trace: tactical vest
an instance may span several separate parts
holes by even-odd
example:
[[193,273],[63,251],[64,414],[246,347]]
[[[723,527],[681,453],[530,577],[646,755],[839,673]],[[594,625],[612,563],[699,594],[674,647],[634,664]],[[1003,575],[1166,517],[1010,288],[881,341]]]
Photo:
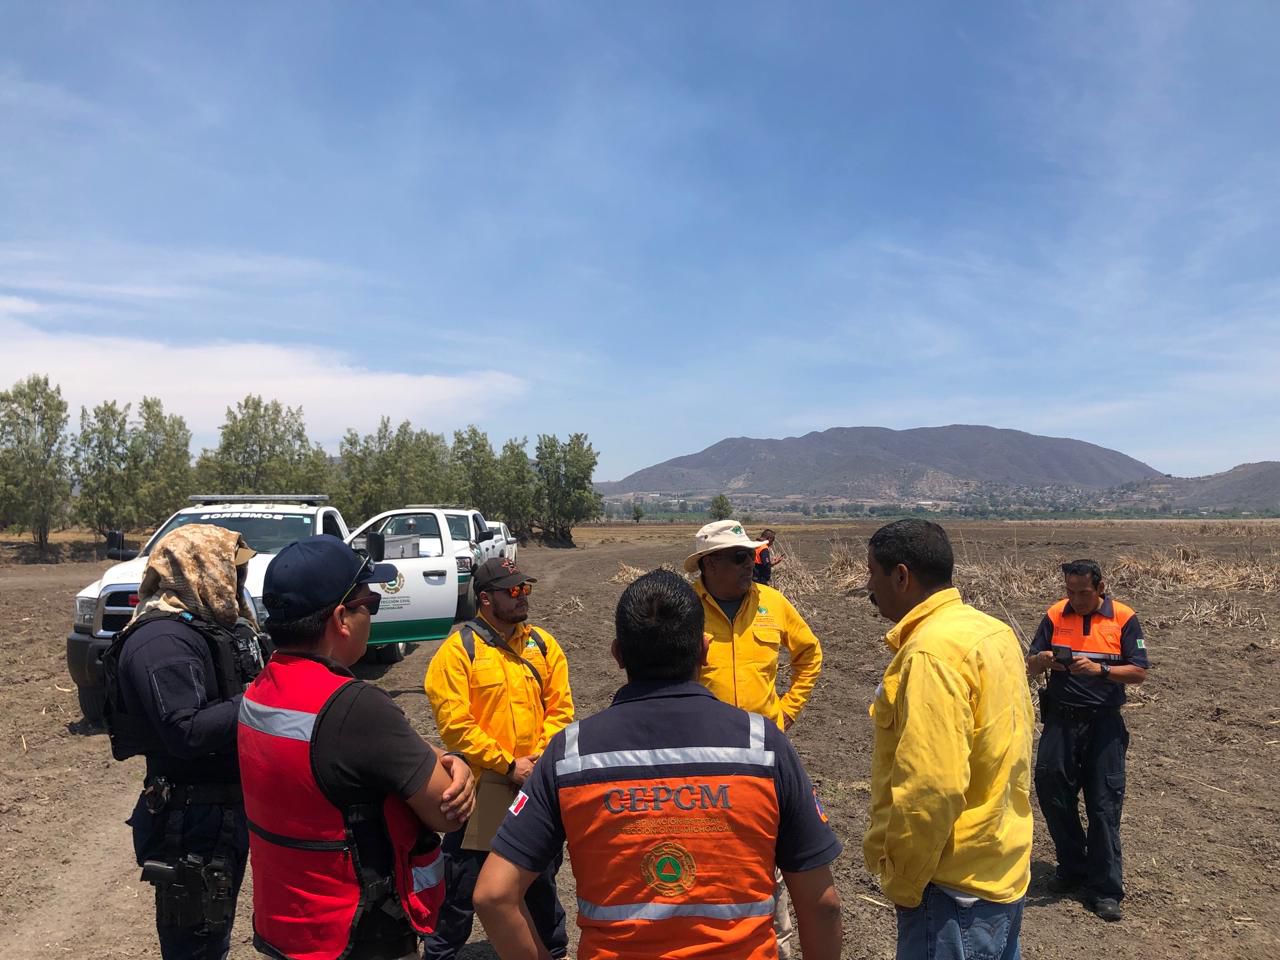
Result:
[[592,867],[577,873],[581,955],[625,958],[730,956],[744,960],[775,960],[778,953],[773,929],[775,848],[780,815],[774,775],[776,756],[765,748],[765,717],[751,714],[740,745],[580,753],[578,722],[565,729],[565,755],[556,765],[558,800],[572,862]]
[[142,628],[164,621],[179,622],[195,630],[207,643],[215,671],[206,688],[206,696],[210,703],[231,699],[244,692],[246,686],[259,675],[271,650],[270,638],[256,630],[247,620],[240,619],[232,629],[196,618],[189,612],[156,615],[133,621],[116,634],[102,658],[106,697],[104,714],[113,756],[117,761],[143,754],[155,738],[145,717],[127,710],[121,688],[120,661],[125,644],[132,635]]
[[[389,901],[398,903],[411,927],[420,934],[432,933],[444,894],[444,867],[438,835],[426,828],[400,796],[388,795],[382,804],[339,808],[326,797],[314,775],[312,761],[313,737],[317,719],[335,694],[354,678],[337,674],[312,659],[277,654],[245,693],[240,712],[238,745],[245,810],[249,823],[253,886],[255,938],[275,955],[293,960],[337,960],[348,953],[359,921],[367,911]],[[356,824],[380,817],[393,852],[393,876],[378,876],[365,867],[355,836]]]

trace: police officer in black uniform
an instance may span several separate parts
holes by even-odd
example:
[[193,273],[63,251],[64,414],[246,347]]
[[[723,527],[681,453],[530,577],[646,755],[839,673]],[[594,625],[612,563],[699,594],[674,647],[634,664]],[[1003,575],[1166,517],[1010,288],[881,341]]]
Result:
[[260,668],[265,654],[243,589],[248,560],[254,553],[235,531],[194,523],[169,533],[150,554],[134,618],[103,657],[108,679],[107,723],[116,759],[141,754],[146,758],[145,786],[129,822],[143,879],[155,884],[157,930],[163,960],[221,960],[228,955],[236,900],[247,861],[248,835],[241,794],[236,744],[238,713],[242,691]]

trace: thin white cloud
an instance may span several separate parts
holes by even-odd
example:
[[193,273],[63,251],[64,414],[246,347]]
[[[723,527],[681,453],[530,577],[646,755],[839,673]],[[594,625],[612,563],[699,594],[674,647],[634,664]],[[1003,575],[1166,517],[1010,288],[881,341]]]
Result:
[[457,375],[418,374],[377,370],[353,358],[364,350],[347,353],[306,343],[268,344],[245,340],[172,344],[145,338],[42,331],[21,319],[21,307],[0,303],[0,342],[6,343],[6,368],[16,378],[34,373],[47,374],[62,390],[74,421],[78,410],[108,400],[137,403],[144,395],[161,397],[168,412],[182,414],[194,434],[193,451],[214,445],[227,408],[252,392],[303,409],[310,436],[333,453],[347,428],[370,433],[384,415],[397,422],[408,418],[417,427],[445,433],[481,418],[525,393],[525,382],[519,376],[493,369],[476,369]]

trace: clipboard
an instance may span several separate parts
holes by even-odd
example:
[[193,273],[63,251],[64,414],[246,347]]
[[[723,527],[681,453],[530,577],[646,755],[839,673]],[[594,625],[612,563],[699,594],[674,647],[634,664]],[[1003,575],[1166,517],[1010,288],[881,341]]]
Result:
[[515,798],[517,790],[506,777],[490,770],[483,770],[478,778],[476,790],[476,804],[472,815],[467,822],[461,845],[462,849],[486,851],[490,850],[491,842]]

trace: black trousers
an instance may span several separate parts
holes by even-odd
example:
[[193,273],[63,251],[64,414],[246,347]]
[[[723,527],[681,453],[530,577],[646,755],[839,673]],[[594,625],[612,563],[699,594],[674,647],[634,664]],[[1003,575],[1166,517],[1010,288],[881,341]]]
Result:
[[[1035,766],[1035,782],[1039,803],[1056,850],[1058,876],[1080,882],[1093,897],[1120,900],[1124,896],[1120,831],[1121,813],[1125,790],[1125,766],[1129,735],[1119,709],[1071,710],[1047,706]],[[1082,827],[1079,811],[1079,796],[1083,790],[1088,832]]]
[[[218,852],[231,858],[233,873],[233,902],[237,896],[244,876],[248,853],[248,829],[242,806],[234,806],[235,822],[230,848],[219,849],[218,842],[222,827],[224,806],[217,804],[192,804],[182,812],[182,845],[184,853],[195,853],[207,858]],[[230,952],[231,922],[211,930],[204,924],[189,926],[162,925],[157,916],[157,928],[161,957],[165,960],[223,960]],[[141,796],[128,822],[132,829],[136,859],[140,866],[147,860],[164,860],[167,856],[166,831],[168,811],[151,814]]]
[[[477,879],[487,855],[486,851],[465,850],[460,847],[464,829],[445,834],[442,849],[446,862],[446,892],[435,932],[424,939],[423,960],[452,960],[471,935],[474,917],[473,897]],[[567,954],[568,939],[565,913],[557,896],[555,878],[563,859],[559,854],[545,872],[535,879],[526,893],[525,902],[539,937],[553,958],[564,958]]]

